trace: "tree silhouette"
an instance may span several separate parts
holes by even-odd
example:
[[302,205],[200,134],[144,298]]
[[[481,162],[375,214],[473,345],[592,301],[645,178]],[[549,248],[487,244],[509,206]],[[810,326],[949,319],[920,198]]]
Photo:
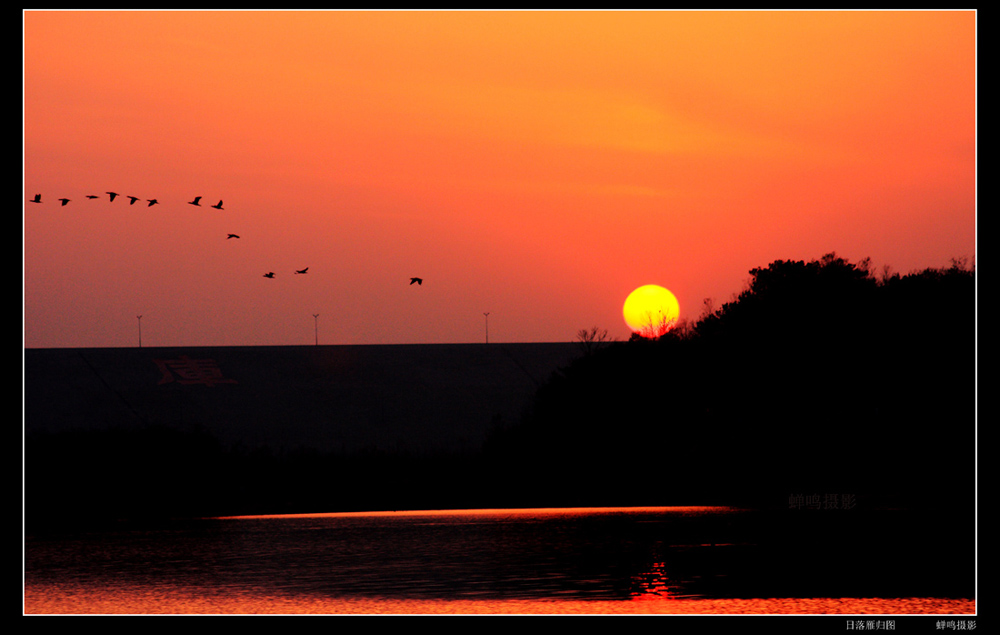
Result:
[[705,312],[696,324],[653,339],[636,337],[591,353],[557,374],[538,393],[532,412],[517,430],[492,441],[493,458],[514,460],[531,472],[534,491],[560,495],[570,474],[580,491],[652,497],[674,503],[678,498],[779,504],[795,491],[846,492],[913,505],[944,504],[972,494],[974,435],[974,270],[960,261],[947,268],[876,278],[867,259],[854,264],[832,253],[812,262],[776,260],[766,267],[752,269],[746,288],[731,302]]
[[614,340],[610,337],[607,329],[601,329],[595,325],[591,328],[578,330],[577,339],[584,354],[588,355],[592,354]]

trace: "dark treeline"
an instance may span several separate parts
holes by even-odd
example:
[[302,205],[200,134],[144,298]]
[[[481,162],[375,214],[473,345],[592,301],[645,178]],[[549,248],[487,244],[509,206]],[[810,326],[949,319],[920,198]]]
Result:
[[831,253],[817,261],[777,261],[752,271],[746,289],[729,303],[654,341],[637,339],[608,346],[565,369],[540,390],[534,412],[524,424],[495,437],[487,449],[497,457],[518,457],[528,482],[544,487],[552,496],[582,503],[594,498],[613,501],[632,491],[634,500],[676,504],[731,503],[770,506],[786,505],[792,495],[848,495],[871,504],[946,508],[972,499],[975,480],[975,284],[973,268],[957,261],[950,268],[876,277],[866,261],[851,263]]
[[778,261],[751,271],[746,289],[732,301],[655,340],[636,339],[588,347],[587,354],[549,379],[520,423],[497,428],[480,451],[458,456],[423,457],[371,452],[348,456],[224,447],[202,428],[153,427],[31,435],[26,440],[25,485],[26,519],[37,528],[68,520],[353,510],[529,506],[730,504],[781,507],[794,496],[847,496],[864,505],[971,509],[975,480],[975,269],[963,263],[901,275],[874,275],[866,261],[852,263],[830,254],[817,261]]

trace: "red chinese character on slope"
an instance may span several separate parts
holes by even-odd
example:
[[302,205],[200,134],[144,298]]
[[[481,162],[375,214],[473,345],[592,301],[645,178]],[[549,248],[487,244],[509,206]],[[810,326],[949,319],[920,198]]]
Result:
[[169,360],[153,359],[163,374],[158,384],[174,382],[187,385],[194,384],[200,384],[210,386],[221,383],[237,383],[236,380],[224,378],[214,359],[194,359],[182,354],[179,358]]

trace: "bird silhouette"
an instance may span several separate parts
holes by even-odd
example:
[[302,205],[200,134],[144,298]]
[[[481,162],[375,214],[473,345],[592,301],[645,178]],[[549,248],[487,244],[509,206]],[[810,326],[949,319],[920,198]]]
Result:
[[264,273],[263,277],[270,278],[274,278],[275,276],[274,272],[269,272],[265,274]]
[[233,234],[231,233],[227,235],[227,240],[230,239],[235,238],[239,239],[240,237],[239,235]]
[[132,205],[140,198],[132,196],[128,196],[128,197],[130,200],[130,205]]
[[109,193],[110,198],[110,202],[113,202],[114,200],[118,195],[118,193],[112,192],[107,192],[108,195]]
[[214,205],[210,206],[216,209],[223,210],[222,204],[223,206],[223,202],[221,199],[217,205]]
[[156,199],[148,199],[148,206],[150,207],[156,204],[158,204],[158,200]]
[[302,270],[297,270],[296,269],[295,274],[306,274],[308,271],[308,267],[307,267]]
[[41,194],[36,194],[33,199],[30,200],[30,202],[37,203],[41,203]]
[[64,206],[72,199],[64,198],[60,198],[61,204],[63,206]]
[[201,196],[198,196],[194,198],[194,200],[187,203],[196,206],[200,206],[200,202]]
[[410,280],[410,285],[412,285],[415,283],[419,285],[422,285],[422,278],[414,277],[413,276]]
[[97,195],[87,195],[86,198],[91,199],[96,199],[100,197]]

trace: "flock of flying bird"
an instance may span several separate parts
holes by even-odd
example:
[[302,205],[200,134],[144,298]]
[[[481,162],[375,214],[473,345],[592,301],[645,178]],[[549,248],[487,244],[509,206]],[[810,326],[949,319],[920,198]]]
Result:
[[[188,202],[189,205],[201,207],[201,196],[197,196],[193,200]],[[415,277],[410,278],[410,285],[416,284],[422,286],[423,278]],[[42,204],[42,194],[36,194],[29,202]],[[110,202],[114,202],[115,198],[119,196],[119,193],[110,191],[105,193],[109,196]],[[143,199],[133,196],[124,196],[130,200],[130,205],[134,205],[138,201]],[[158,199],[146,199],[148,208],[159,203]],[[223,200],[219,200],[218,204],[209,206],[219,210],[224,210],[223,205]],[[294,275],[307,274],[309,267],[299,270],[295,270]],[[59,198],[62,207],[66,205],[73,199],[65,198]],[[275,278],[276,273],[269,271],[262,276],[271,279]],[[227,239],[240,239],[239,235],[232,233],[228,233]],[[87,195],[86,199],[97,199],[102,197],[96,195]]]
[[[42,203],[41,194],[37,194],[29,202],[36,203]],[[148,208],[159,203],[157,199],[146,199]],[[195,206],[200,206],[201,195],[188,203]],[[134,205],[141,198],[133,196],[125,196],[130,199],[130,205]],[[115,192],[106,192],[110,198],[112,203],[119,194]],[[73,199],[63,198],[58,198],[62,206],[66,205]],[[223,202],[221,199],[218,204],[210,206],[216,209],[223,210]],[[87,195],[86,198],[91,199],[97,199],[101,196],[95,195]]]

